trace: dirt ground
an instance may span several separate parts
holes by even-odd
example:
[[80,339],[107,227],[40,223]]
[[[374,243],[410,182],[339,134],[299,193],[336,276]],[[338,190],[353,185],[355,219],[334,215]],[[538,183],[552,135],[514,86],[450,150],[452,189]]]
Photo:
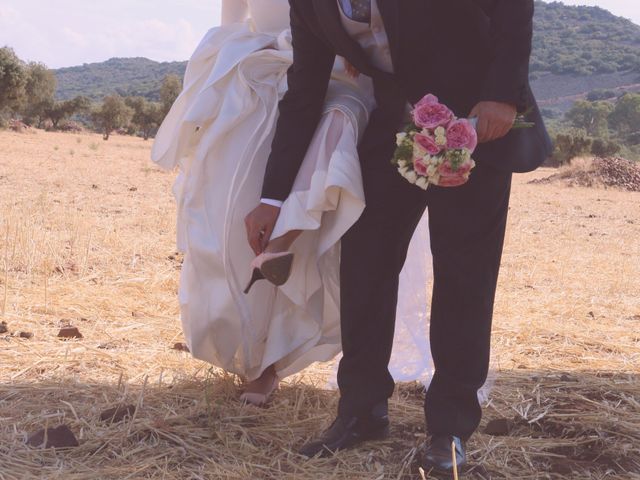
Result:
[[[338,393],[324,388],[330,367],[318,364],[285,383],[268,408],[261,409],[237,403],[238,380],[171,348],[182,339],[176,295],[180,264],[174,241],[175,210],[170,188],[175,174],[161,171],[149,162],[150,141],[116,136],[104,143],[99,135],[37,132],[19,134],[0,131],[0,321],[6,322],[6,333],[0,333],[0,480],[36,478],[67,479],[420,479],[416,463],[424,437],[420,386],[413,384],[400,385],[391,403],[392,434],[389,439],[325,459],[305,460],[295,454],[296,447],[332,420]],[[527,182],[553,174],[549,169],[515,176],[509,225],[495,310],[492,373],[495,382],[480,430],[469,443],[471,466],[462,479],[640,479],[640,193]],[[36,429],[67,424],[79,441],[79,447],[60,450],[30,448],[25,441]],[[121,404],[137,406],[134,416],[112,424],[99,420],[101,411]],[[57,332],[68,323],[79,328],[83,339],[60,340]]]

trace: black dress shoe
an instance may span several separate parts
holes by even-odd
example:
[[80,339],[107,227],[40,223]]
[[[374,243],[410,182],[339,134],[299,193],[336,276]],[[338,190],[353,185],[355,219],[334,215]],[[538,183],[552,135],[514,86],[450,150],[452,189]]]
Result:
[[430,442],[426,449],[424,457],[421,465],[426,472],[432,471],[436,473],[440,473],[449,474],[453,472],[453,452],[452,443],[455,443],[456,463],[459,471],[461,467],[466,466],[466,458],[465,447],[462,441],[459,437],[446,435],[437,435],[432,437]]
[[367,418],[351,417],[346,418],[339,416],[335,419],[331,426],[325,431],[319,439],[306,444],[300,449],[299,453],[307,457],[313,457],[319,454],[323,457],[332,455],[336,451],[349,448],[368,440],[379,440],[387,437],[389,433],[389,423],[388,416],[384,415],[379,417],[372,416]]

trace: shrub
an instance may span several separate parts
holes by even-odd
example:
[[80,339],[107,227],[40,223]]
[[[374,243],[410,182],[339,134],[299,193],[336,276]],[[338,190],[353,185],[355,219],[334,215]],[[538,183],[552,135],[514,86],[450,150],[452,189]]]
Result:
[[616,97],[616,92],[612,90],[605,90],[599,89],[601,90],[595,90],[588,93],[586,99],[592,102],[600,100],[604,100],[611,99]]
[[569,163],[574,158],[590,153],[592,145],[592,139],[590,138],[584,133],[575,130],[574,132],[560,133],[555,136],[554,143],[554,150],[552,155],[552,159],[555,165],[563,165]]
[[613,156],[620,152],[622,147],[617,143],[613,141],[606,140],[597,138],[592,141],[591,149],[591,153],[595,156],[603,158]]

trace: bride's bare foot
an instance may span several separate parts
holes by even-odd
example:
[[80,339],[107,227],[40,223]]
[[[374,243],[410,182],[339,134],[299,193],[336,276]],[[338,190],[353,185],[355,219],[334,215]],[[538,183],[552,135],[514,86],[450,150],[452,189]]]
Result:
[[260,406],[264,405],[268,400],[270,396],[277,387],[279,383],[279,380],[276,374],[275,366],[271,365],[262,373],[260,377],[246,384],[244,391],[240,398],[241,401],[255,405]]

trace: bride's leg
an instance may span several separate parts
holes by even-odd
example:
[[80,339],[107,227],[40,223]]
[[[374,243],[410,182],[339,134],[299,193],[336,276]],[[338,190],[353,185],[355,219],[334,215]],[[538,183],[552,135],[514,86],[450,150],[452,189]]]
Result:
[[[357,160],[356,148],[358,127],[352,123],[351,117],[338,108],[325,114],[303,161],[292,190],[294,192],[305,192],[311,190],[313,177],[317,172],[321,175],[329,171],[330,164],[341,140],[346,143],[350,142],[349,137],[343,135],[351,133],[353,138],[353,152],[347,147],[343,148],[347,155],[345,160],[343,151],[337,158],[338,162]],[[244,392],[241,397],[243,401],[260,405],[266,401],[269,395],[277,386],[279,380],[274,365],[270,365],[262,373],[260,377],[244,385]],[[304,230],[300,230],[305,225],[314,225],[305,216],[305,221],[292,221],[286,223],[290,230],[276,238],[272,238],[265,250],[266,253],[278,253],[288,251]],[[314,204],[313,221],[318,221],[318,208],[321,212],[335,211],[337,207],[333,200]],[[360,188],[355,181],[353,188],[357,192],[348,198],[356,197]],[[294,208],[291,214],[300,215],[306,212],[297,212]],[[346,169],[354,174],[355,179],[355,169]],[[303,250],[302,254],[315,254]],[[348,212],[352,213],[357,211],[357,207]],[[360,104],[352,106],[356,111]],[[341,184],[329,184],[333,186],[341,186]],[[281,214],[290,214],[288,210]],[[315,197],[313,201],[319,201]]]

